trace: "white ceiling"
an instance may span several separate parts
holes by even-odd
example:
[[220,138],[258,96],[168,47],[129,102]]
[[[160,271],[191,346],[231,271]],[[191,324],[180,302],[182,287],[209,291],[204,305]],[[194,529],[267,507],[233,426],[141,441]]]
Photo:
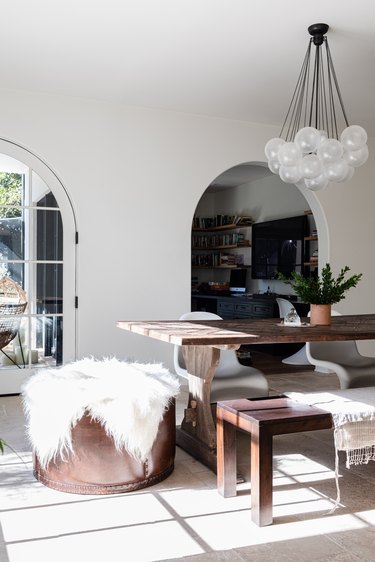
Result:
[[[340,0],[315,0],[309,3],[295,0],[6,0],[1,6],[0,51],[1,55],[0,88],[65,95],[276,125],[282,125],[309,40],[307,28],[312,23],[323,22],[331,25],[328,35],[332,55],[349,121],[364,126],[371,136],[375,135],[375,3],[371,0],[344,2]],[[224,189],[262,176],[270,172],[264,167],[243,165],[234,168],[217,177],[211,189]]]

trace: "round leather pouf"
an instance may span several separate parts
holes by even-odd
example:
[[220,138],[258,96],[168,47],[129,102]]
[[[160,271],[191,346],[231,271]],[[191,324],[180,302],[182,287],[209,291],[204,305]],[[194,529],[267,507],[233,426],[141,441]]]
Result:
[[73,453],[63,458],[58,456],[48,464],[47,469],[42,469],[35,454],[34,457],[34,474],[37,480],[49,487],[61,491],[79,494],[112,494],[133,491],[153,485],[163,480],[170,475],[174,468],[175,448],[175,401],[172,400],[159,425],[158,433],[148,457],[145,462],[139,462],[131,456],[124,450],[118,451],[102,426],[87,415],[83,416],[72,430]]

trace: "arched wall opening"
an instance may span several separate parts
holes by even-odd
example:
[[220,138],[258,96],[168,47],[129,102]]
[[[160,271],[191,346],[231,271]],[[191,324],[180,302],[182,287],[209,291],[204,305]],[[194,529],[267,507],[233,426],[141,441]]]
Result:
[[[311,254],[319,248],[319,259],[317,265],[319,269],[329,260],[329,234],[327,221],[322,207],[315,193],[291,184],[284,183],[278,176],[271,173],[268,168],[266,163],[253,161],[239,164],[225,171],[214,179],[202,194],[196,208],[194,216],[198,217],[235,216],[250,216],[254,223],[301,215],[310,210],[312,228],[316,228],[318,241],[315,245],[311,244]],[[204,258],[199,266],[199,254],[205,256],[203,251],[194,252],[194,244],[201,244],[201,239],[197,238],[195,243],[193,230],[192,247],[192,290],[199,290],[201,283],[206,284],[211,282],[224,283],[228,282],[231,273],[226,269],[204,267]],[[246,279],[246,292],[253,293],[262,293],[269,290],[275,293],[286,293],[290,292],[285,284],[276,280],[256,280],[252,278],[249,267]],[[247,265],[251,265],[251,247],[242,246],[232,252],[240,256],[238,262]],[[251,227],[237,230],[241,236],[251,244]],[[230,253],[231,249],[221,251]],[[229,242],[233,241],[228,235]]]

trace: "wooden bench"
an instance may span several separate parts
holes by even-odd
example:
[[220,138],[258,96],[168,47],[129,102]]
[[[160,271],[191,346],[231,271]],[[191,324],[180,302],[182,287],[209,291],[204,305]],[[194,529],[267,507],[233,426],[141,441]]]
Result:
[[273,517],[272,482],[273,478],[273,436],[301,432],[333,428],[331,414],[316,407],[297,403],[285,397],[276,397],[257,400],[249,400],[245,399],[217,402],[217,481],[219,493],[225,497],[236,496],[236,430],[240,429],[251,434],[250,456],[251,468],[251,520],[260,526],[272,525]]

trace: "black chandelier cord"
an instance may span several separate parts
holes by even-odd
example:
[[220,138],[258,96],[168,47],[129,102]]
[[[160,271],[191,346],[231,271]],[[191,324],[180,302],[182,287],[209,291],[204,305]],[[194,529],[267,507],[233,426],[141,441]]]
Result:
[[319,94],[318,96],[319,88],[319,80],[320,58],[320,45],[317,45],[316,48],[315,57],[313,78],[311,96],[310,110],[308,126],[312,126],[313,119],[314,101],[315,97],[315,127],[318,128],[318,106]]
[[[328,114],[332,104],[328,102],[326,93],[327,89],[326,82],[326,78],[324,70],[324,62],[323,55],[320,49],[320,44],[317,48],[315,63],[316,81],[315,106],[315,128],[326,131],[328,137],[331,137],[332,126],[330,127]],[[309,126],[312,126],[313,121],[311,116]],[[314,101],[312,99],[311,106],[312,111]],[[327,75],[328,83],[329,81],[328,77]]]
[[330,63],[329,58],[329,52],[326,45],[327,72],[328,80],[328,89],[329,111],[330,120],[327,124],[328,133],[330,137],[338,139],[338,132],[336,112],[334,102],[334,93],[332,81],[332,76]]
[[333,64],[332,58],[329,47],[327,38],[325,38],[327,57],[329,61],[329,66],[333,76],[336,89],[338,97],[344,118],[347,127],[349,124],[344,106],[336,74]]
[[[310,38],[308,46],[293,94],[280,134],[281,139],[286,130],[285,141],[292,141],[300,128],[302,121],[303,127],[312,126],[319,130],[325,130],[329,138],[338,138],[338,126],[337,113],[335,105],[335,89],[336,97],[339,102],[346,125],[349,125],[329,47],[327,38],[325,35],[321,44],[314,44],[316,48],[314,63],[310,78],[311,46],[315,39]],[[322,43],[326,46],[326,56],[324,59],[320,48]]]
[[296,118],[294,122],[294,125],[291,136],[291,139],[293,139],[300,127],[301,119],[304,107],[303,123],[306,123],[307,113],[307,102],[309,93],[308,88],[310,77],[310,49],[311,45],[310,44],[308,49],[309,53],[309,57],[307,61],[304,69],[303,78],[298,99],[299,100],[296,109]]
[[301,90],[304,91],[304,86],[301,85],[305,83],[306,73],[306,69],[309,65],[310,58],[311,42],[309,42],[308,48],[306,52],[302,66],[292,98],[280,133],[280,137],[281,137],[288,121],[289,115],[291,114],[289,125],[286,136],[286,139],[290,138],[289,135],[291,126],[293,121],[293,117],[295,113],[297,103],[301,96]]
[[320,82],[321,86],[320,90],[321,106],[322,109],[321,113],[321,117],[322,121],[319,125],[322,130],[326,130],[328,137],[331,137],[329,125],[328,109],[327,98],[325,95],[326,89],[326,81],[323,66],[322,64],[320,70],[321,78]]

